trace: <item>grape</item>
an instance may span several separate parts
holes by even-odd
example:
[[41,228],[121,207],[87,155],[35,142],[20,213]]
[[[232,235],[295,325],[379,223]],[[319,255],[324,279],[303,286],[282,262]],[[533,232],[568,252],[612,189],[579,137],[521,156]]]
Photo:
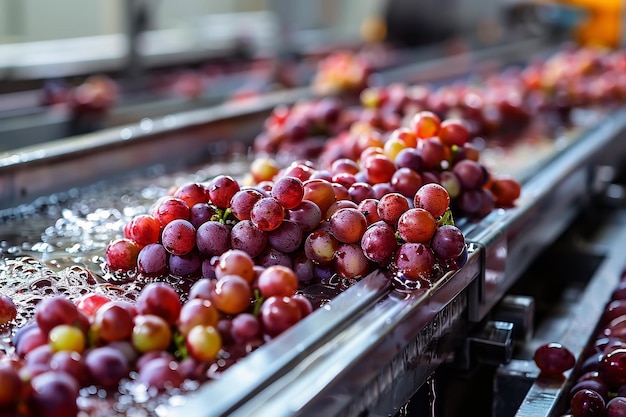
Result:
[[481,208],[483,202],[481,190],[475,189],[467,189],[461,191],[455,202],[459,210],[463,213],[467,215],[471,215],[478,212]]
[[386,155],[373,155],[366,160],[364,164],[364,168],[367,173],[370,184],[383,183],[390,181],[396,169],[395,165]]
[[36,348],[43,345],[47,345],[48,341],[47,334],[35,323],[32,324],[19,329],[13,340],[13,344],[16,348],[17,354],[21,357],[23,357]]
[[218,175],[209,182],[208,187],[210,199],[211,201],[216,207],[224,209],[228,207],[232,198],[236,192],[240,190],[239,185],[232,177],[224,175]]
[[[423,170],[433,170],[439,169],[442,165],[441,164],[446,158],[446,149],[439,139],[435,137],[432,137],[421,140],[419,144],[420,146],[419,150],[422,157]],[[424,176],[424,171],[422,173],[422,178],[424,183],[428,182]]]
[[265,300],[261,306],[260,311],[260,317],[264,333],[271,337],[277,336],[299,321],[302,317],[302,313],[298,302],[289,297],[277,297],[273,296]]
[[606,405],[606,417],[622,417],[626,415],[626,398],[622,396],[618,396],[611,399]]
[[111,301],[109,297],[103,294],[97,293],[86,293],[79,297],[78,301],[76,303],[77,309],[89,317],[94,316],[99,308],[107,302]]
[[605,307],[604,312],[602,318],[602,323],[608,323],[620,316],[626,315],[626,300],[620,299],[616,299],[609,302]]
[[349,192],[348,187],[345,186],[341,184],[335,182],[331,182],[331,186],[332,186],[336,201],[351,200],[351,197]]
[[140,252],[140,247],[130,239],[122,238],[113,241],[108,244],[105,251],[105,261],[109,269],[116,271],[126,272],[135,270],[137,263],[138,256]]
[[16,369],[7,363],[0,363],[0,409],[9,407],[17,403],[21,395],[22,389],[22,381]]
[[195,282],[190,288],[188,296],[189,300],[198,298],[199,299],[210,300],[212,296],[215,287],[216,279],[211,279],[203,278]]
[[184,201],[191,208],[197,204],[202,204],[206,205],[210,201],[210,197],[208,189],[204,184],[191,182],[182,185],[177,188],[172,195],[173,197],[178,198]]
[[410,148],[405,148],[397,154],[394,162],[398,168],[407,168],[412,170],[417,173],[421,172],[424,164],[422,159],[421,153],[418,149]]
[[263,250],[267,243],[267,237],[266,233],[255,226],[251,220],[244,220],[237,223],[231,230],[231,248],[241,250],[249,254],[249,256],[254,257],[258,256]]
[[359,171],[359,167],[357,163],[353,160],[348,158],[340,158],[333,161],[331,165],[331,173],[334,174],[345,173],[354,175]]
[[51,347],[54,352],[62,351],[62,350],[78,352],[79,353],[84,350],[86,341],[82,330],[76,327],[69,325],[65,325],[61,324],[51,329],[49,333],[49,342]]
[[571,388],[569,393],[571,397],[577,392],[583,389],[586,389],[594,391],[599,394],[605,401],[608,397],[608,388],[604,382],[599,378],[597,379],[590,379],[579,381]]
[[361,240],[361,245],[364,255],[369,259],[383,266],[388,265],[392,258],[396,249],[397,243],[394,229],[388,224],[383,221],[378,221],[370,226],[365,232]]
[[141,368],[138,374],[138,380],[150,388],[161,390],[177,388],[184,382],[184,378],[178,366],[177,362],[164,358],[156,358],[149,361],[143,366]]
[[141,214],[136,216],[130,221],[126,230],[128,231],[128,238],[132,240],[141,247],[151,243],[157,243],[160,237],[161,227],[159,220],[148,214]]
[[303,200],[297,207],[286,211],[286,218],[296,223],[301,228],[303,233],[309,233],[316,229],[322,220],[322,212],[318,205],[311,201],[307,200]]
[[261,199],[254,204],[250,214],[252,223],[259,229],[266,232],[274,230],[280,226],[284,218],[284,209],[278,200],[272,197],[267,197]]
[[397,227],[397,231],[400,236],[405,242],[420,243],[428,243],[432,238],[437,228],[436,222],[433,216],[427,210],[420,208],[414,208],[408,210],[401,215],[398,221]]
[[156,202],[152,210],[151,214],[159,220],[161,227],[164,227],[173,220],[180,219],[188,220],[190,217],[190,208],[185,201],[179,198],[168,196]]
[[234,194],[231,200],[230,205],[231,210],[237,219],[242,220],[250,220],[250,213],[255,203],[265,196],[257,190],[251,188],[241,189],[241,190]]
[[436,230],[432,239],[431,246],[435,255],[440,261],[445,263],[458,257],[465,248],[465,240],[463,234],[457,227],[449,225],[443,225]]
[[296,207],[302,200],[304,196],[304,187],[302,181],[299,179],[294,177],[284,176],[275,181],[271,191],[272,196],[286,209],[291,209]]
[[209,204],[205,203],[197,203],[191,207],[190,212],[190,221],[195,228],[197,229],[204,223],[211,220],[216,213],[215,208]]
[[135,317],[131,341],[136,350],[141,353],[144,353],[155,350],[166,350],[170,344],[171,340],[171,332],[170,325],[160,316],[149,314],[140,314]]
[[422,178],[417,172],[410,168],[403,167],[396,170],[393,175],[390,181],[390,184],[393,191],[399,193],[408,198],[413,198],[413,197],[422,184]]
[[368,199],[373,199],[377,196],[373,187],[373,186],[365,182],[358,181],[351,186],[348,190],[351,200],[358,204],[360,204],[363,200]]
[[17,307],[13,301],[9,296],[4,295],[0,295],[0,327],[16,319],[18,312]]
[[306,256],[314,262],[320,264],[326,264],[331,262],[334,257],[335,253],[339,247],[340,243],[330,232],[323,230],[318,230],[308,235],[305,241],[304,248]]
[[330,220],[330,219],[334,213],[343,208],[350,208],[357,209],[358,205],[354,202],[349,199],[345,200],[339,200],[332,204],[325,215],[325,220]]
[[235,314],[240,313],[246,310],[250,307],[252,300],[252,291],[247,281],[242,277],[235,275],[225,275],[218,280],[211,298],[212,302],[218,310],[227,314]]
[[165,248],[160,244],[156,243],[147,245],[139,252],[136,263],[138,272],[142,275],[147,277],[158,276],[165,276],[168,272],[168,253]]
[[447,191],[442,185],[435,183],[430,183],[424,185],[418,189],[414,196],[414,207],[424,209],[431,213],[434,218],[438,218],[446,212],[450,204],[450,196]]
[[370,199],[363,200],[359,203],[357,208],[363,213],[367,221],[368,226],[381,220],[378,214],[377,205],[378,207],[379,199]]
[[463,189],[476,189],[482,187],[485,183],[486,180],[483,168],[478,162],[466,159],[456,163],[453,167],[452,170],[459,180]]
[[222,342],[219,331],[212,326],[196,325],[190,330],[185,339],[187,350],[192,357],[198,360],[208,361],[215,358],[222,346]]
[[53,354],[52,346],[48,343],[49,344],[40,345],[33,349],[25,355],[26,364],[32,368],[38,365],[43,365],[47,368],[49,368],[48,364]]
[[232,321],[231,334],[232,338],[238,343],[244,343],[252,341],[260,337],[261,335],[261,325],[258,318],[252,314],[246,313],[241,313],[234,317]]
[[332,176],[331,180],[333,184],[339,184],[343,186],[344,188],[349,189],[353,184],[357,182],[357,180],[354,174],[346,173],[339,173]]
[[178,320],[178,328],[184,336],[195,326],[200,324],[207,326],[217,326],[219,315],[218,311],[208,299],[194,298],[185,303],[182,308]]
[[430,111],[421,111],[416,114],[412,118],[409,123],[410,128],[415,134],[419,138],[429,138],[437,136],[439,132],[441,122],[439,117],[434,113]]
[[464,121],[459,119],[447,119],[440,123],[439,137],[442,143],[448,146],[463,146],[469,139],[469,131]]
[[404,143],[406,148],[412,148],[414,149],[417,145],[418,140],[417,136],[410,128],[406,127],[399,127],[391,132],[389,139],[396,139]]
[[295,301],[298,305],[300,309],[303,318],[307,316],[312,313],[313,309],[311,302],[305,295],[301,294],[296,294],[291,297],[292,301]]
[[66,417],[78,415],[79,409],[76,401],[79,394],[79,387],[77,382],[74,378],[67,374],[60,372],[49,371],[33,377],[30,384],[32,388],[27,401],[30,414],[43,417]]
[[267,268],[258,276],[257,285],[263,297],[267,298],[271,296],[293,296],[298,287],[298,279],[293,270],[284,266],[276,265]]
[[169,260],[169,270],[171,275],[181,277],[189,277],[196,276],[200,270],[201,266],[201,260],[197,250],[193,250],[186,254],[178,256],[176,255],[170,255]]
[[88,383],[88,371],[82,355],[76,352],[70,351],[59,351],[52,355],[49,361],[50,370],[65,373],[73,377],[79,384],[84,385]]
[[597,392],[586,389],[582,389],[573,395],[570,402],[570,406],[573,417],[601,417],[606,416],[606,408],[604,399]]
[[224,224],[217,221],[208,221],[199,226],[195,234],[197,248],[202,254],[208,257],[215,256],[219,256],[230,248],[230,238],[231,231],[229,227]]
[[245,279],[248,283],[252,283],[255,276],[253,259],[245,252],[240,250],[229,250],[220,255],[216,268],[216,277],[220,278],[226,275],[237,275]]
[[80,323],[79,312],[75,304],[67,298],[63,296],[54,296],[52,297],[43,299],[37,304],[35,318],[38,326],[46,335],[55,327],[63,324],[72,325],[76,325]]
[[334,259],[334,265],[338,275],[344,278],[359,278],[370,272],[370,265],[369,261],[358,244],[353,243],[351,244],[341,244],[337,250]]
[[254,159],[251,165],[250,172],[255,182],[258,183],[262,181],[272,180],[277,173],[278,175],[279,169],[275,161],[268,157],[258,157]]
[[626,384],[626,348],[618,348],[604,355],[599,364],[598,370],[601,377],[607,384],[610,389],[615,389],[625,384]]
[[169,284],[158,282],[153,282],[144,287],[137,298],[136,303],[137,313],[145,315],[148,314],[156,315],[162,318],[171,325],[175,324],[181,310],[182,304],[179,296],[175,289]]
[[383,148],[384,154],[390,161],[394,161],[398,153],[403,149],[407,148],[407,144],[403,141],[396,137],[395,138],[392,134],[384,144]]
[[303,238],[303,233],[301,228],[295,222],[288,220],[284,220],[278,228],[268,233],[267,237],[269,245],[275,249],[284,253],[290,253],[295,251],[302,246]]
[[335,197],[334,190],[330,182],[322,179],[311,179],[305,181],[303,185],[304,187],[304,193],[303,200],[309,200],[316,204],[319,208],[321,213],[326,213],[328,209],[335,201]]
[[410,208],[408,200],[401,194],[397,193],[390,193],[383,196],[379,201],[377,207],[377,213],[382,220],[392,225],[396,225],[401,215]]
[[440,174],[440,178],[439,183],[444,187],[448,194],[450,199],[456,199],[461,191],[461,185],[459,180],[457,176],[453,172],[449,171],[445,171]]
[[131,336],[133,328],[133,314],[118,301],[111,301],[106,303],[99,309],[95,315],[93,323],[99,337],[104,341],[109,342],[127,339]]
[[310,179],[312,175],[314,170],[310,167],[305,164],[297,163],[299,162],[294,162],[288,167],[283,171],[283,176],[288,176],[297,178],[304,182]]
[[393,268],[406,279],[413,280],[428,280],[432,278],[435,261],[434,255],[428,247],[421,243],[412,243],[408,242],[401,245],[396,251],[393,262]]
[[181,219],[175,219],[166,225],[163,230],[161,238],[163,247],[170,253],[174,255],[185,255],[195,248],[196,242],[196,230],[190,221]]
[[496,205],[503,207],[511,207],[515,201],[521,194],[521,185],[516,181],[514,179],[502,177],[503,178],[494,178],[490,185],[490,190],[494,198]]
[[572,368],[575,364],[576,359],[569,349],[559,343],[551,342],[539,346],[535,351],[533,359],[542,373],[549,375],[560,375],[564,372]]
[[337,240],[343,243],[352,243],[360,241],[367,227],[367,221],[364,215],[356,208],[342,208],[332,215],[330,219],[330,231]]
[[95,347],[87,353],[85,357],[85,365],[88,371],[91,381],[95,384],[107,389],[112,389],[117,387],[122,378],[127,377],[130,370],[129,364],[126,357],[118,350],[109,346]]
[[257,264],[263,267],[267,267],[277,265],[281,265],[287,267],[291,269],[293,267],[292,260],[289,254],[284,253],[277,250],[271,247],[267,247],[256,259]]

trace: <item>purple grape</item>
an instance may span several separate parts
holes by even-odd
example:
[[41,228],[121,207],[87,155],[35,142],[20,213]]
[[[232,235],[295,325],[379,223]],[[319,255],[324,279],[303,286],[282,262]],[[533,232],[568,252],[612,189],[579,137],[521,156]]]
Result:
[[606,417],[622,417],[626,416],[626,398],[621,396],[617,396],[612,399],[607,403],[606,408]]
[[138,272],[142,275],[151,277],[154,276],[165,276],[168,272],[168,253],[162,245],[157,243],[147,245],[140,250],[137,262]]
[[130,369],[127,359],[120,351],[112,347],[106,346],[101,347],[97,347],[87,353],[85,359],[85,363],[92,382],[97,385],[109,389],[116,387],[122,378],[128,376]]
[[201,262],[200,257],[195,250],[184,255],[176,256],[178,255],[170,255],[169,260],[169,269],[171,274],[175,276],[182,277],[189,277],[197,275],[200,270],[201,266]]
[[232,228],[230,241],[231,241],[231,249],[238,249],[248,253],[251,257],[255,257],[262,253],[267,243],[267,233],[259,229],[249,220],[244,220],[239,222]]
[[184,255],[194,249],[196,245],[196,230],[192,223],[187,220],[181,219],[175,219],[168,223],[163,229],[161,236],[161,242],[165,249],[170,253],[174,255]]
[[604,399],[597,392],[586,389],[582,389],[573,395],[570,402],[570,408],[574,417],[606,417],[606,407]]
[[293,265],[292,260],[290,256],[271,247],[267,247],[256,259],[256,264],[266,268],[273,265],[281,265],[287,267],[291,269]]
[[231,333],[233,339],[238,343],[244,343],[255,340],[257,338],[261,336],[261,328],[259,320],[253,315],[249,313],[241,313],[233,318],[232,322]]
[[179,369],[178,363],[166,358],[156,358],[149,361],[142,366],[138,375],[138,379],[147,386],[159,390],[169,389],[178,387],[184,382],[184,378]]
[[372,224],[365,232],[361,240],[361,246],[365,256],[372,261],[376,262],[383,266],[388,265],[394,254],[397,246],[397,242],[394,229],[390,225],[383,221],[379,221]]
[[318,205],[309,200],[303,200],[300,204],[293,209],[287,210],[284,217],[294,222],[301,227],[303,233],[309,233],[316,229],[322,220],[322,213]]
[[79,386],[77,382],[73,377],[66,373],[60,372],[48,371],[33,377],[31,382],[32,392],[29,396],[28,401],[29,410],[32,415],[44,417],[49,417],[74,416],[78,415],[79,409],[76,401],[79,394]]
[[444,225],[437,228],[431,242],[431,246],[434,253],[438,260],[446,263],[457,258],[462,253],[465,248],[465,239],[463,234],[459,228],[451,225]]
[[292,221],[288,220],[284,220],[278,228],[268,233],[268,244],[278,251],[285,253],[290,253],[295,251],[301,247],[303,240],[303,232],[299,225]]
[[190,221],[196,229],[200,227],[203,223],[211,220],[212,216],[216,214],[214,207],[207,203],[196,203],[191,207],[190,212]]
[[196,232],[196,244],[200,253],[208,257],[218,256],[230,249],[230,236],[231,232],[230,228],[226,225],[217,221],[208,221],[199,226]]

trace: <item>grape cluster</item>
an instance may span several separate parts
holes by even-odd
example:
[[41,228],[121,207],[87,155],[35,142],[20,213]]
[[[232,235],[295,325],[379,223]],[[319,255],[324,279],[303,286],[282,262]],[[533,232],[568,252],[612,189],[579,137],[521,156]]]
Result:
[[203,381],[212,378],[238,359],[270,339],[274,338],[312,312],[312,305],[306,297],[296,294],[298,279],[291,269],[281,266],[259,267],[247,253],[239,250],[228,250],[220,255],[212,266],[214,279],[204,278],[196,280],[186,296],[182,297],[174,286],[164,282],[150,282],[141,289],[133,302],[94,292],[88,293],[73,301],[65,296],[46,297],[37,304],[34,320],[16,331],[12,340],[16,355],[6,355],[0,363],[0,409],[21,416],[76,416],[79,410],[77,400],[83,387],[93,386],[108,392],[115,392],[122,381],[144,388],[151,396],[173,389],[182,389],[186,380]]

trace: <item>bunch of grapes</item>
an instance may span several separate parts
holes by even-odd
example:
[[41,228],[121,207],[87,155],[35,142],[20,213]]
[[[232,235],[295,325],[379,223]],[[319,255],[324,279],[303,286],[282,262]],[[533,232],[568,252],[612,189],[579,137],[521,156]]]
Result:
[[21,416],[74,416],[78,414],[78,399],[80,388],[92,386],[111,392],[117,391],[121,382],[144,386],[152,396],[170,389],[184,389],[183,385],[186,380],[204,381],[222,371],[235,361],[298,322],[313,310],[308,298],[296,294],[298,279],[293,271],[283,266],[258,267],[249,255],[239,250],[228,250],[216,259],[212,279],[198,279],[183,298],[174,286],[164,282],[152,282],[143,287],[133,302],[94,292],[73,301],[64,296],[47,297],[37,304],[34,320],[17,331],[12,341],[16,355],[6,357],[0,366],[0,410],[7,410]]
[[[343,184],[365,183],[374,188],[379,196],[388,191],[399,192],[408,198],[412,197],[422,184],[437,183],[445,187],[451,198],[451,207],[455,216],[476,219],[482,218],[496,207],[510,207],[521,194],[521,185],[510,177],[493,175],[479,160],[480,152],[469,142],[470,135],[466,122],[461,119],[448,119],[441,121],[436,114],[428,111],[420,111],[412,117],[409,126],[396,129],[386,136],[376,129],[354,125],[350,134],[330,140],[320,158],[321,167],[328,169]],[[350,172],[336,173],[336,164],[347,159],[353,161]]]

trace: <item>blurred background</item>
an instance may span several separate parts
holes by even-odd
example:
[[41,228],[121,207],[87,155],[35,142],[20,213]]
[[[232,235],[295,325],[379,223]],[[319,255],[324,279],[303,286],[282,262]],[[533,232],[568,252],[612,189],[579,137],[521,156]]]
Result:
[[371,75],[380,70],[516,42],[529,38],[550,37],[614,48],[622,45],[623,9],[619,0],[526,1],[522,0],[235,0],[228,1],[206,0],[0,0],[0,151],[21,145],[94,131],[104,127],[138,122],[142,117],[154,117],[225,102],[234,99],[257,97],[264,92],[313,86],[316,94],[333,94],[346,89],[357,90],[372,82]]

